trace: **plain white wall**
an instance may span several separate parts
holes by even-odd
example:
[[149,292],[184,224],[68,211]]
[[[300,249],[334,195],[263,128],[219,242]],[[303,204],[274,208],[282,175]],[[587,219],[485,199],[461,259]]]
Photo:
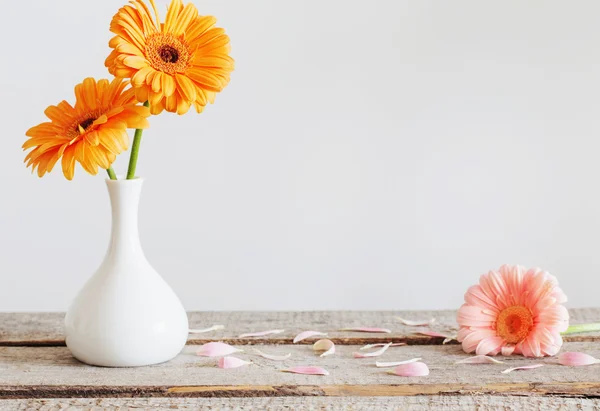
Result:
[[[557,275],[573,306],[599,306],[600,272],[600,121],[600,4],[597,0],[567,1],[257,0],[196,0],[202,14],[215,14],[231,36],[237,67],[229,87],[203,115],[162,115],[151,119],[152,128],[145,133],[138,172],[146,178],[140,213],[141,238],[148,258],[181,297],[187,309],[212,310],[257,309],[414,309],[459,307],[464,291],[484,272],[506,262],[542,267]],[[87,76],[104,77],[110,19],[125,0],[59,0],[1,1],[0,91],[1,148],[0,153],[0,310],[63,310],[104,257],[110,229],[109,203],[102,175],[91,177],[78,167],[74,182],[65,181],[59,169],[41,180],[22,165],[24,131],[44,120],[43,109],[64,99],[73,100],[73,86]],[[115,167],[123,173],[128,155],[122,155]],[[168,0],[156,0],[164,16]]]

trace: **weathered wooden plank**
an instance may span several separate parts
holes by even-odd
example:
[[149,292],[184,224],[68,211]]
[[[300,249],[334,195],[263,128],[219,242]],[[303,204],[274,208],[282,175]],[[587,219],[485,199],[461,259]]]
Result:
[[[210,333],[190,336],[188,344],[200,344],[210,341],[223,341],[234,344],[288,344],[298,332],[310,329],[330,332],[328,337],[338,344],[360,344],[385,341],[404,342],[411,344],[440,344],[443,339],[414,335],[418,328],[404,326],[395,318],[399,316],[411,319],[424,319],[437,318],[432,330],[452,333],[456,332],[455,311],[374,311],[356,312],[352,311],[276,312],[193,312],[189,313],[191,328],[203,328],[218,324],[226,325],[225,329]],[[64,346],[63,323],[64,313],[0,313],[0,346]],[[573,324],[579,323],[600,322],[600,308],[570,309],[571,320]],[[341,332],[336,330],[356,326],[376,326],[392,330],[392,334],[365,334],[349,332]],[[270,329],[286,329],[285,333],[259,338],[237,338],[244,333]],[[566,341],[600,341],[600,333],[588,333],[564,337]],[[302,343],[311,343],[310,339]]]
[[86,410],[92,411],[129,409],[168,410],[262,410],[267,411],[286,410],[307,411],[305,410],[340,411],[360,410],[369,411],[387,411],[409,409],[413,411],[443,410],[448,411],[506,411],[512,410],[527,411],[552,410],[571,411],[597,411],[600,407],[600,399],[548,397],[524,397],[492,395],[468,396],[426,396],[404,397],[346,397],[342,398],[320,397],[299,398],[295,397],[249,398],[114,398],[92,399],[79,398],[47,399],[0,400],[0,410],[13,410],[17,411],[34,410],[49,411],[69,409]]
[[[259,346],[262,351],[273,353],[292,353],[292,358],[282,362],[275,362],[253,355],[251,346],[237,356],[254,361],[254,365],[228,370],[216,369],[216,359],[195,356],[193,346],[187,346],[183,353],[171,362],[151,367],[110,369],[86,366],[76,361],[64,347],[0,347],[0,398],[127,397],[135,396],[150,397],[182,396],[201,397],[361,396],[366,397],[389,396],[491,394],[499,393],[522,396],[537,395],[552,395],[570,397],[600,398],[600,365],[584,367],[565,367],[558,364],[556,358],[528,359],[521,357],[504,358],[506,364],[478,365],[454,364],[465,356],[459,346],[408,346],[392,348],[378,359],[388,361],[420,357],[429,365],[431,373],[428,377],[406,378],[390,375],[385,370],[374,366],[375,359],[354,359],[351,355],[359,346],[339,346],[335,355],[323,358],[317,357],[309,346]],[[329,370],[330,376],[311,376],[290,374],[279,371],[295,365],[319,365]],[[565,351],[583,351],[600,358],[600,345],[595,343],[565,343]],[[543,362],[544,367],[534,370],[502,374],[504,368]]]

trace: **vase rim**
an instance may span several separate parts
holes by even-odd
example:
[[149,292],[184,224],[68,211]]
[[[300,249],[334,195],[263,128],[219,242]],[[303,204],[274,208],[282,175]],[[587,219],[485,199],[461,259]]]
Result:
[[144,181],[143,177],[137,176],[136,176],[132,179],[126,179],[126,175],[117,175],[117,179],[115,180],[109,179],[111,178],[106,178],[105,180],[107,184],[121,184],[137,182],[142,182]]

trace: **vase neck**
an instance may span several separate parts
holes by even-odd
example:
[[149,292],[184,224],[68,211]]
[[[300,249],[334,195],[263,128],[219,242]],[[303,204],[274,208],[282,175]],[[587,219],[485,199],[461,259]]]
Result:
[[112,217],[112,224],[111,237],[108,254],[114,258],[128,258],[136,255],[143,254],[139,237],[138,226],[138,213],[139,201],[143,180],[141,179],[135,179],[131,180],[107,180],[107,185],[111,203]]

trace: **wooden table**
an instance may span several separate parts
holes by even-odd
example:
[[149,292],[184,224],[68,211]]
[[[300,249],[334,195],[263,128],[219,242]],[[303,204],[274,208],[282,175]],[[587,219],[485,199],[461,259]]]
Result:
[[[169,363],[149,367],[112,369],[86,366],[73,359],[64,344],[62,325],[63,315],[58,313],[16,314],[0,314],[0,409],[100,409],[124,407],[155,409],[232,409],[274,410],[278,409],[373,410],[411,409],[478,410],[512,409],[517,410],[600,410],[600,365],[581,367],[566,367],[558,364],[556,358],[528,359],[521,357],[500,358],[505,364],[476,365],[454,364],[465,356],[457,342],[442,345],[442,338],[414,335],[421,328],[404,326],[396,318],[420,319],[437,318],[431,330],[456,333],[455,313],[450,311],[426,312],[190,312],[191,328],[203,328],[218,324],[225,325],[225,329],[205,334],[192,335],[182,354]],[[408,346],[392,347],[377,360],[392,361],[420,357],[428,364],[431,372],[427,377],[397,377],[374,365],[376,359],[355,359],[351,355],[366,343],[405,342]],[[253,360],[255,364],[235,369],[216,369],[216,359],[195,356],[196,346],[209,341],[220,341],[244,346],[238,357]],[[304,330],[329,331],[329,338],[337,344],[335,355],[319,359],[309,346],[316,338],[292,345],[292,337]],[[600,358],[600,333],[566,336],[563,350],[585,352]],[[295,365],[318,365],[329,370],[330,376],[310,376],[285,373],[279,371]],[[600,309],[570,309],[572,324],[600,321]],[[373,326],[392,329],[392,334],[370,334],[336,331],[340,328]],[[270,353],[293,353],[289,360],[276,362],[255,356],[252,347]],[[285,328],[285,333],[259,338],[237,338],[241,333]],[[501,374],[505,368],[543,362],[544,368]]]

